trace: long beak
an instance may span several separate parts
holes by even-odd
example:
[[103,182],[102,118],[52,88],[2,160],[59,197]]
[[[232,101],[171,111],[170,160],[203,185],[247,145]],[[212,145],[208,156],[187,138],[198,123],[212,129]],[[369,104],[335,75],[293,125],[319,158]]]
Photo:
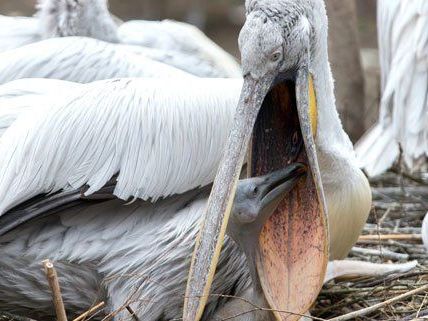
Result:
[[205,217],[196,243],[187,285],[183,317],[183,321],[198,321],[201,317],[206,304],[221,249],[238,179],[250,140],[248,167],[250,176],[261,176],[297,161],[309,165],[308,179],[298,183],[297,187],[282,201],[261,232],[256,260],[258,274],[265,297],[271,308],[276,311],[290,311],[297,314],[274,312],[275,317],[279,320],[299,320],[298,314],[304,314],[316,298],[322,285],[328,259],[328,235],[325,203],[316,153],[314,138],[316,130],[316,101],[307,68],[302,68],[298,73],[296,80],[274,84],[274,78],[269,76],[258,80],[252,79],[249,75],[245,77],[240,100],[232,128],[208,203]]
[[204,219],[202,223],[193,254],[187,285],[183,313],[183,321],[199,321],[202,316],[209,294],[224,238],[237,184],[246,153],[253,127],[264,98],[274,78],[259,80],[255,80],[246,75],[232,129],[225,147],[222,158],[208,202]]

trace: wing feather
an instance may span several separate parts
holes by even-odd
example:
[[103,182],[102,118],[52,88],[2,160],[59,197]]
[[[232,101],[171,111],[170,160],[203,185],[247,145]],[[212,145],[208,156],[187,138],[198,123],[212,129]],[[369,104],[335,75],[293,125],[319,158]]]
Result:
[[102,188],[111,177],[118,175],[114,194],[121,199],[140,198],[146,200],[154,200],[209,184],[213,180],[232,121],[242,84],[241,80],[211,79],[191,79],[185,82],[169,80],[123,79],[103,81],[82,85],[65,99],[57,101],[53,95],[43,106],[35,106],[19,118],[5,133],[0,142],[0,213],[39,194],[79,188],[88,184],[87,196]]
[[28,111],[32,106],[43,105],[46,99],[48,104],[52,96],[55,96],[57,100],[65,99],[70,93],[79,88],[80,84],[50,79],[22,79],[10,82],[4,85],[0,86],[0,138],[3,133],[20,115]]
[[240,78],[242,74],[239,65],[235,59],[210,39],[201,31],[197,28],[189,24],[170,20],[154,21],[135,20],[126,22],[118,27],[118,34],[119,38],[122,43],[163,50],[169,53],[170,57],[163,57],[175,66],[180,66],[193,74],[208,77],[225,77]]
[[0,53],[0,84],[23,78],[49,78],[84,83],[113,78],[140,77],[191,77],[190,75],[175,68],[134,53],[125,46],[108,43],[94,39],[82,37],[65,37],[63,38],[54,38],[38,42],[12,50]]
[[[141,20],[127,22],[118,27],[122,45],[117,47],[131,51],[143,56],[174,67],[199,77],[228,77],[241,78],[241,73],[239,65],[235,59],[216,44],[197,28],[188,24],[174,21],[146,21]],[[0,51],[4,51],[18,48],[51,37],[40,25],[40,19],[50,19],[51,13],[45,12],[36,18],[0,16]],[[107,41],[112,39],[110,34],[106,36],[106,29],[113,27],[109,23],[95,38]],[[63,64],[68,68],[73,68],[75,61],[66,59]],[[49,67],[43,63],[38,66],[48,75]],[[111,75],[110,77],[98,78],[92,80],[112,78],[119,76]],[[73,74],[74,78],[81,74],[80,70]],[[87,64],[91,68],[90,62],[95,63],[93,58]],[[69,34],[79,35],[73,30]],[[74,80],[70,78],[59,78],[66,80]],[[90,82],[91,80],[83,80],[79,82]],[[28,47],[33,50],[38,46]],[[89,36],[85,33],[80,36]],[[105,69],[110,70],[114,71],[116,69]]]
[[379,126],[375,126],[376,131],[362,138],[356,146],[357,155],[362,166],[372,175],[379,174],[387,170],[398,157],[398,143],[403,147],[403,157],[406,164],[411,170],[417,169],[418,160],[428,157],[428,15],[428,2],[424,0],[405,1],[393,0],[378,0],[379,45],[382,74],[382,96],[380,107]]

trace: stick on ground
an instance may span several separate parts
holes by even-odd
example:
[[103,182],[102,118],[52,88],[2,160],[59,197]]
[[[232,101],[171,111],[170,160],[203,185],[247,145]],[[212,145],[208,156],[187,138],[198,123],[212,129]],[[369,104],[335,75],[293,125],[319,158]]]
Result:
[[379,235],[363,235],[359,237],[358,241],[371,240],[407,240],[412,241],[410,240],[418,241],[422,240],[422,235],[420,234],[383,234]]
[[72,320],[75,321],[80,321],[85,319],[92,314],[96,312],[105,306],[105,302],[103,301],[101,302],[79,316],[76,318]]
[[364,316],[379,309],[404,299],[411,296],[418,294],[422,292],[428,291],[428,284],[400,295],[369,307],[340,316],[332,318],[327,321],[344,321],[354,319],[354,318]]
[[360,254],[368,256],[378,256],[394,260],[406,260],[410,259],[408,254],[396,253],[390,250],[386,249],[379,250],[375,249],[367,248],[355,247],[355,246],[351,249],[351,253],[356,254]]
[[42,261],[49,285],[52,292],[53,301],[56,313],[57,319],[59,321],[67,321],[67,318],[62,298],[57,274],[52,262],[49,259]]

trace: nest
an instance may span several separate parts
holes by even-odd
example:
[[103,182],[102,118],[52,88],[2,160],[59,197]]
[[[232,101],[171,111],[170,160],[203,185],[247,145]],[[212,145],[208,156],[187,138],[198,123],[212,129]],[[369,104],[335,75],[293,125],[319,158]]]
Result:
[[428,319],[428,292],[424,291],[395,302],[391,304],[383,304],[388,300],[422,287],[428,284],[428,253],[422,244],[421,233],[422,221],[428,210],[428,174],[411,175],[394,172],[390,172],[371,181],[373,193],[373,207],[363,233],[366,237],[362,238],[352,250],[349,258],[377,263],[403,263],[417,260],[419,264],[416,269],[406,273],[389,275],[381,277],[370,277],[331,281],[324,286],[312,311],[312,315],[321,319],[329,319],[343,315],[378,304],[384,305],[370,313],[352,318],[352,320],[399,320]]

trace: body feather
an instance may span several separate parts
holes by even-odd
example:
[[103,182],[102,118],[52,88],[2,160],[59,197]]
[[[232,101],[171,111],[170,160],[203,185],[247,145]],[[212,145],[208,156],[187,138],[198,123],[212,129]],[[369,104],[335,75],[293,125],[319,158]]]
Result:
[[12,50],[0,53],[0,84],[18,79],[27,78],[51,78],[83,83],[106,79],[122,77],[191,77],[190,75],[175,68],[153,60],[146,57],[142,54],[138,54],[124,46],[103,42],[95,39],[80,37],[67,37],[63,38],[54,38],[42,41]]
[[[186,56],[192,57],[199,66],[206,68],[210,67],[212,69],[211,74],[215,77],[228,77],[237,78],[241,77],[241,71],[239,66],[234,58],[206,36],[201,30],[189,24],[172,20],[154,21],[135,20],[126,22],[119,26],[118,31],[119,38],[122,43],[163,50],[166,52],[181,53]],[[205,67],[201,62],[207,61]]]
[[135,197],[154,200],[209,184],[213,180],[232,121],[242,81],[238,80],[219,80],[211,79],[180,82],[169,80],[120,79],[96,82],[71,89],[66,99],[57,101],[52,95],[49,103],[42,106],[32,107],[7,130],[0,141],[0,192],[0,213],[40,193],[48,193],[69,188],[78,188],[86,184],[90,187],[86,194],[98,191],[113,175],[118,174],[115,195],[125,200]]
[[417,170],[420,159],[425,163],[428,156],[428,36],[426,30],[428,30],[428,7],[426,1],[422,0],[411,1],[381,0],[378,5],[379,45],[381,68],[382,94],[379,119],[374,128],[357,143],[356,148],[360,164],[371,176],[380,174],[390,168],[399,157],[399,144],[403,151],[403,159],[409,170]]
[[57,100],[66,99],[69,93],[78,88],[80,84],[50,79],[20,79],[0,86],[0,139],[6,129],[10,127],[15,120],[21,115],[35,106],[42,106],[46,104],[49,104],[53,96]]
[[[210,189],[201,189],[153,203],[139,200],[128,206],[121,200],[116,200],[64,210],[60,213],[35,220],[0,237],[0,248],[2,277],[0,281],[0,308],[41,319],[54,316],[55,312],[52,308],[51,294],[39,262],[47,257],[54,261],[59,273],[64,303],[72,318],[90,308],[92,304],[104,300],[107,304],[103,315],[116,311],[115,320],[129,317],[123,305],[130,305],[138,317],[148,321],[177,318],[182,315],[182,304],[192,250]],[[244,256],[233,241],[226,239],[213,287],[213,293],[239,296],[251,284]],[[206,310],[205,321],[227,300],[212,296]]]
[[151,21],[137,20],[118,24],[108,10],[107,0],[74,1],[64,0],[41,0],[38,5],[38,12],[35,17],[14,17],[0,16],[0,51],[14,49],[46,38],[75,36],[88,37],[113,43],[119,43],[125,45],[137,45],[145,50],[146,54],[152,59],[166,63],[199,77],[226,77],[241,78],[241,73],[239,65],[235,59],[216,44],[197,28],[188,24],[170,20],[158,21]]
[[38,20],[32,17],[15,17],[0,15],[0,52],[12,49],[41,40],[41,38],[38,32]]

